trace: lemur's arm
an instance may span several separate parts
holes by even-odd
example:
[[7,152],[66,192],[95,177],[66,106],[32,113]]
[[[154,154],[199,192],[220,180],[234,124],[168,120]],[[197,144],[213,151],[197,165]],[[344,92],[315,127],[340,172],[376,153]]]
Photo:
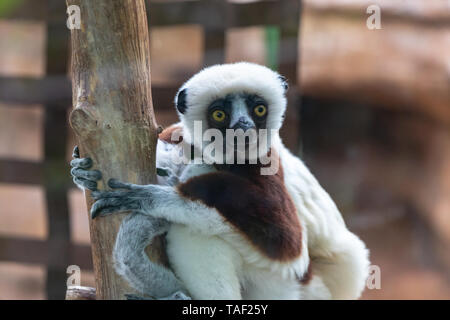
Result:
[[[128,281],[130,285],[147,296],[147,297],[142,297],[134,295],[126,297],[129,299],[149,299],[148,297],[152,297],[163,300],[185,300],[190,299],[185,293],[185,288],[171,270],[153,262],[149,259],[144,249],[152,242],[154,238],[168,231],[170,223],[162,219],[157,219],[137,213],[133,213],[124,219],[120,227],[113,252],[116,271]],[[74,147],[73,158],[71,162],[71,174],[76,185],[83,190],[87,189],[97,193],[97,182],[102,176],[100,171],[96,170],[90,170],[93,161],[89,158],[80,158],[78,147]],[[170,180],[170,170],[164,174],[169,173]]]
[[[302,235],[301,226],[293,203],[286,190],[282,181],[282,175],[264,176],[259,175],[259,170],[253,170],[257,175],[243,168],[234,168],[240,172],[215,171],[193,177],[175,187],[154,185],[147,185],[143,186],[120,182],[116,180],[109,180],[109,186],[114,189],[126,189],[91,193],[97,201],[92,205],[91,213],[93,218],[121,211],[132,210],[156,218],[161,218],[171,222],[186,225],[192,230],[207,235],[218,235],[230,232],[239,233],[254,245],[260,253],[275,261],[291,261],[299,257],[302,252]],[[305,270],[301,270],[300,277]]]
[[296,204],[299,216],[304,223],[307,230],[309,254],[311,259],[313,273],[322,279],[329,290],[333,299],[357,299],[364,288],[369,266],[368,251],[362,241],[347,228],[339,210],[332,199],[300,159],[292,155],[285,147],[281,145],[280,149],[286,174],[286,182],[288,189]]
[[[89,170],[92,166],[92,160],[89,158],[79,158],[79,151],[76,146],[73,153],[74,158],[71,162],[71,173],[74,183],[82,189],[87,189],[92,191],[92,196],[96,201],[91,209],[92,218],[109,214],[120,211],[134,211],[143,214],[150,215],[155,218],[163,218],[171,222],[192,226],[191,227],[195,230],[208,234],[218,234],[227,231],[229,227],[224,223],[224,219],[212,209],[199,202],[190,200],[181,196],[174,187],[170,186],[154,185],[138,185],[120,182],[113,179],[109,180],[108,184],[111,189],[122,189],[124,190],[106,191],[97,191],[97,181],[101,179],[102,175],[100,171],[96,170]],[[161,169],[166,171],[169,169]]]
[[92,218],[103,216],[117,212],[130,210],[157,218],[162,218],[170,222],[186,225],[199,232],[207,234],[219,234],[228,231],[229,228],[222,217],[213,209],[199,202],[190,200],[180,195],[174,187],[170,186],[152,185],[137,185],[118,181],[111,178],[108,182],[109,187],[113,189],[121,189],[123,190],[105,191],[96,191],[92,192],[92,197],[96,200],[91,209],[91,214]]

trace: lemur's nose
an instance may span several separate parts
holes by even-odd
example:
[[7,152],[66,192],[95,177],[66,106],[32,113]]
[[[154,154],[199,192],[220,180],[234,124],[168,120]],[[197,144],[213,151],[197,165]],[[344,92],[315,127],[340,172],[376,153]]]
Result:
[[241,129],[245,132],[250,129],[254,128],[254,126],[253,124],[247,117],[243,116],[241,117],[240,117],[232,129],[236,130],[237,129]]
[[242,124],[246,124],[245,125],[249,124],[249,122],[247,118],[243,116],[239,118],[238,122]]

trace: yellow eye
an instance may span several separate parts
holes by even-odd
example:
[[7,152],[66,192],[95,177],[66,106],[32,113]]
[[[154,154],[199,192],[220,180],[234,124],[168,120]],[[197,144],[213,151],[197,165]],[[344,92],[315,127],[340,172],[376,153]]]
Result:
[[259,117],[260,117],[264,116],[267,112],[267,108],[263,105],[259,105],[254,108],[254,113]]
[[225,112],[224,112],[220,110],[217,110],[213,112],[212,116],[215,121],[220,122],[224,121],[225,119]]

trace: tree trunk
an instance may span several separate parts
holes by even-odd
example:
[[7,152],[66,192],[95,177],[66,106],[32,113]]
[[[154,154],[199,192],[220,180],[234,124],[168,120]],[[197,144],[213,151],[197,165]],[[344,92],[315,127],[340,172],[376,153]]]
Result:
[[67,288],[66,295],[66,300],[96,300],[96,293],[94,288],[79,286],[71,286]]
[[[99,185],[99,189],[104,189],[109,178],[115,178],[125,181],[140,184],[148,184],[155,179],[155,159],[157,132],[151,97],[151,88],[148,27],[144,0],[67,0],[67,5],[79,5],[81,17],[81,29],[71,30],[72,46],[72,58],[73,110],[70,117],[70,123],[77,137],[82,157],[93,158],[94,166],[103,173],[103,178]],[[133,292],[121,277],[115,273],[113,266],[112,253],[118,228],[124,216],[120,214],[90,220],[90,230],[97,299],[124,299],[124,293]],[[92,204],[90,193],[86,191],[86,199],[89,209]],[[156,248],[153,252],[157,258],[161,251]]]

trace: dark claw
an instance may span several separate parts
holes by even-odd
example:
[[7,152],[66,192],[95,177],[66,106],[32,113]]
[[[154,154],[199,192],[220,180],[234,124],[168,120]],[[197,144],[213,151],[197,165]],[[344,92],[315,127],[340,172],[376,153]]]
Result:
[[90,211],[91,215],[91,218],[94,219],[99,216],[101,212],[101,208],[98,202],[103,200],[97,200],[92,206]]
[[102,198],[98,200],[92,205],[91,210],[91,214],[92,220],[99,216],[104,216],[116,212],[128,211],[133,210],[139,209],[138,203],[133,200],[124,199],[123,197],[118,197],[114,198]]
[[97,209],[97,210],[93,212],[91,210],[91,218],[94,219],[100,216],[106,216],[113,213],[118,212],[123,212],[132,210],[133,209],[129,207],[131,206],[113,206],[109,207],[105,207],[101,209]]
[[100,214],[99,212],[91,212],[91,219],[93,219],[97,218]]
[[98,200],[92,205],[91,210],[91,215],[92,219],[94,219],[101,214],[102,210],[108,207],[113,206],[116,199],[114,198],[110,199],[100,199]]
[[116,212],[128,211],[128,209],[121,207],[107,207],[103,209],[98,213],[94,216],[93,215],[93,219],[98,216],[102,216],[103,217]]
[[90,211],[91,215],[91,219],[93,220],[99,216],[99,212],[94,212],[91,208],[91,213]]
[[75,146],[73,150],[73,152],[72,157],[75,158],[80,158],[79,150],[78,146]]

